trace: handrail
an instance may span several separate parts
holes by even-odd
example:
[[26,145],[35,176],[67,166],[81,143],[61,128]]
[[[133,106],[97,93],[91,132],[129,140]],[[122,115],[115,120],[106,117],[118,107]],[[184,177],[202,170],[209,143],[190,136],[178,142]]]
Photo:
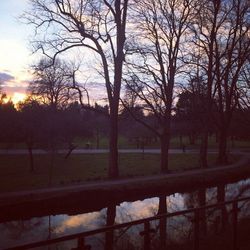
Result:
[[93,230],[88,231],[69,235],[47,240],[40,241],[23,245],[9,248],[3,250],[23,250],[37,247],[46,246],[61,242],[66,241],[82,238],[93,235],[115,230],[126,227],[147,223],[156,220],[160,220],[158,219],[173,217],[185,214],[192,213],[202,210],[207,209],[214,208],[231,204],[236,204],[239,202],[250,200],[250,196],[246,197],[241,198],[218,203],[189,209],[179,211],[171,213],[165,213],[150,217],[137,220],[120,224],[113,225],[111,226],[107,226]]

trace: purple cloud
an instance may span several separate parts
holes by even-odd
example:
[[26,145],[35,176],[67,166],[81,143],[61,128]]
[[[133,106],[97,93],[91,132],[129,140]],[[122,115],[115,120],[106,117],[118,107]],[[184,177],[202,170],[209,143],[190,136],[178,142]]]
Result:
[[7,73],[1,72],[0,73],[0,81],[5,82],[6,81],[10,81],[15,79],[15,77]]

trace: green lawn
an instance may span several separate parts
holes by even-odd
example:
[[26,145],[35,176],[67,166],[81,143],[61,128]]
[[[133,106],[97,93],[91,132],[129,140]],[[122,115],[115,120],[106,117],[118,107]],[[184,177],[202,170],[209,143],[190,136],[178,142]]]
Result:
[[[191,145],[188,137],[183,135],[181,143],[180,137],[176,136],[171,138],[170,144],[170,148],[174,149],[178,149],[182,148],[183,143],[187,149],[199,149],[200,143],[199,137],[196,141],[194,145]],[[94,149],[97,148],[96,142],[96,138],[75,138],[74,144],[79,148],[85,148],[87,143],[90,143],[90,147]],[[123,136],[119,136],[118,141],[118,147],[121,149],[132,149],[137,148],[136,142],[129,141],[128,139]],[[233,142],[228,138],[228,146],[230,149],[237,148],[243,149],[250,148],[250,141],[236,140]],[[8,150],[9,149],[25,149],[28,147],[23,143],[0,143],[0,149]],[[99,149],[107,149],[109,144],[108,137],[102,136],[99,140]],[[208,142],[208,148],[213,149],[218,148],[218,144],[215,139],[215,136],[210,136]],[[152,140],[150,144],[146,144],[145,147],[149,149],[156,148],[160,148],[160,144],[159,140],[157,141]],[[68,146],[63,144],[58,148],[64,148]],[[35,147],[40,148],[39,145]]]
[[[200,138],[196,139],[195,144],[191,145],[188,137],[183,135],[181,143],[180,137],[172,137],[170,143],[170,148],[174,149],[178,149],[182,148],[181,144],[185,145],[187,149],[199,149],[200,145]],[[118,147],[122,149],[127,149],[136,148],[137,146],[135,142],[131,142],[126,138],[122,136],[119,136],[118,141]],[[228,140],[228,146],[230,149],[237,148],[250,148],[250,141],[239,140],[235,140],[233,143],[229,138]],[[96,142],[94,138],[84,139],[80,139],[80,138],[75,140],[75,144],[80,148],[84,148],[86,147],[86,143],[90,143],[92,148],[96,148]],[[211,150],[212,149],[218,148],[218,144],[215,139],[215,136],[210,136],[208,142],[208,146]],[[108,138],[106,137],[101,137],[99,143],[99,148],[108,148]],[[153,141],[149,144],[145,145],[145,148],[160,148],[160,144],[159,140],[157,141],[151,140]]]
[[[53,166],[51,163],[51,157],[48,155],[35,155],[35,173],[29,173],[29,160],[27,155],[0,155],[0,166],[1,170],[0,183],[0,188],[1,192],[10,191],[14,191],[38,188],[52,186],[61,186],[81,183],[86,181],[107,179],[108,158],[108,154],[86,154],[82,155],[71,155],[66,161],[62,155],[56,155]],[[148,175],[151,175],[159,173],[160,167],[160,155],[156,154],[144,154],[144,158],[142,154],[119,154],[119,165],[121,178],[128,177]],[[186,154],[170,154],[170,170],[177,170],[188,169],[198,167],[198,155]],[[214,165],[216,156],[214,155],[209,155],[209,163]],[[232,159],[233,161],[237,160],[236,155]]]

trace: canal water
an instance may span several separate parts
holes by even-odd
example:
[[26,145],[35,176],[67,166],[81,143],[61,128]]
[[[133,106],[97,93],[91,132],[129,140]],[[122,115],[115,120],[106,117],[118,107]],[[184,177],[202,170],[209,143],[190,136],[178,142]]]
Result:
[[[175,193],[167,196],[163,195],[130,202],[123,201],[119,204],[112,204],[99,210],[86,213],[81,213],[72,216],[65,214],[60,214],[40,217],[36,217],[23,220],[6,221],[0,224],[0,249],[4,249],[10,247],[43,240],[52,239],[58,237],[86,231],[96,229],[108,225],[119,224],[153,216],[162,213],[169,213],[195,207],[213,204],[238,198],[250,196],[250,178],[233,183],[220,185],[210,188],[202,188],[189,193]],[[191,240],[193,228],[193,215],[185,215],[167,219],[167,240],[175,244]],[[114,241],[112,242],[114,249],[142,249],[143,242],[143,238],[140,233],[143,229],[143,224],[120,230],[114,233]],[[215,232],[218,225],[218,221],[219,211],[206,211],[207,220],[204,231],[212,228]],[[105,249],[105,235],[95,235],[86,239],[86,243],[91,245],[93,249]],[[41,248],[39,249],[71,249],[77,245],[75,241],[68,242]],[[239,218],[248,218],[250,215],[250,202],[245,202],[241,207]],[[151,240],[157,242],[159,229],[159,221],[150,223],[155,232]],[[230,206],[225,208],[224,214],[230,214]]]

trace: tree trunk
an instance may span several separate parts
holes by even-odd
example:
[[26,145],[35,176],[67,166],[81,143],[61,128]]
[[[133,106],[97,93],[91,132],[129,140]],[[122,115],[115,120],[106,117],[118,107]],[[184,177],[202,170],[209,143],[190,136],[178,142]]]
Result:
[[51,187],[52,181],[52,177],[54,165],[55,157],[55,150],[56,149],[52,148],[50,154],[50,159],[49,174],[49,181],[48,186]]
[[183,138],[181,134],[179,137],[180,148],[184,147],[183,146]]
[[[114,58],[114,80],[112,88],[109,83],[109,91],[112,90],[109,94],[110,114],[110,142],[109,147],[110,145],[109,164],[109,178],[116,178],[119,176],[118,161],[118,115],[120,96],[121,86],[122,82],[123,64],[125,57],[124,51],[124,46],[126,38],[125,33],[126,35],[126,25],[127,9],[127,5],[128,1],[124,1],[123,10],[123,15],[121,9],[121,1],[115,1],[116,23],[116,27],[117,31],[116,40],[117,55]],[[107,82],[109,82],[109,78],[110,77],[106,78]],[[106,59],[104,63],[107,63]]]
[[113,108],[111,108],[110,117],[110,129],[109,148],[110,152],[109,153],[109,178],[116,178],[119,176],[118,161],[118,112],[115,112]]
[[206,130],[202,136],[201,140],[200,151],[199,161],[200,163],[200,168],[202,168],[203,169],[208,167],[207,159],[207,155],[208,141],[208,133]]
[[170,138],[168,134],[164,134],[161,138],[161,173],[167,173],[169,169],[168,166],[168,158],[169,144]]
[[233,135],[231,135],[231,147],[234,148],[235,146],[235,139]]
[[100,136],[99,133],[99,128],[97,128],[96,131],[96,149],[99,149]]
[[218,142],[218,132],[216,132],[215,135],[215,141],[217,145]]
[[191,145],[195,145],[195,135],[192,131],[189,135],[189,144]]
[[29,145],[28,146],[29,157],[30,167],[30,172],[33,173],[34,171],[34,162],[33,151],[33,147]]
[[219,147],[218,158],[217,160],[218,164],[225,165],[228,163],[227,148],[227,129],[224,125],[223,128],[224,129],[221,129],[219,137]]

